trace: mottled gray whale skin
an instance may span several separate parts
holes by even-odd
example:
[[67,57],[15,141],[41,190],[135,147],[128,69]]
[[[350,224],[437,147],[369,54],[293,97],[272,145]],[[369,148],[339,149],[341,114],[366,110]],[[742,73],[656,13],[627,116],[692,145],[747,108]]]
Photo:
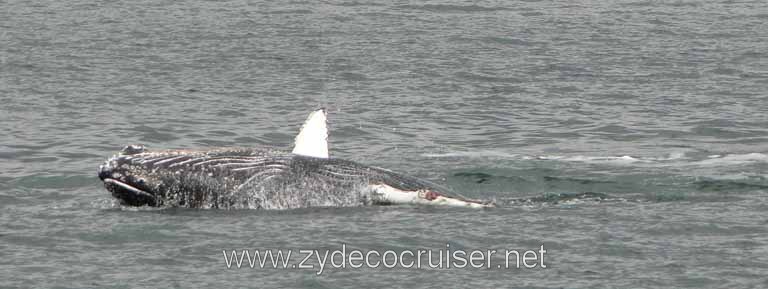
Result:
[[269,148],[226,148],[207,150],[177,150],[149,151],[142,146],[130,145],[101,165],[97,173],[107,189],[124,205],[137,206],[242,209],[285,209],[315,207],[336,207],[395,204],[400,203],[444,203],[450,205],[459,202],[469,207],[488,206],[482,202],[464,199],[428,182],[380,168],[368,166],[342,159],[309,157]]

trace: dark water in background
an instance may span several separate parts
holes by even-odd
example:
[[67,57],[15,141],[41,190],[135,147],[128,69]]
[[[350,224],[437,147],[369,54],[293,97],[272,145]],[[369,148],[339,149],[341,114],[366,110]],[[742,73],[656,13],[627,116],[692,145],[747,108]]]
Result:
[[[0,1],[0,287],[126,288],[211,287],[396,288],[415,287],[638,288],[766,288],[768,282],[768,5],[763,1],[488,1],[473,2],[335,1],[132,1],[125,3],[78,1]],[[448,185],[472,197],[504,199],[597,191],[615,197],[608,201],[544,201],[489,210],[460,210],[410,207],[301,210],[288,212],[167,210],[139,210],[117,207],[96,177],[96,166],[126,143],[143,143],[155,148],[276,145],[288,147],[306,113],[322,105],[330,109],[332,155],[409,173]],[[226,269],[220,250],[242,248],[336,249],[343,243],[361,249],[406,249],[455,247],[485,249],[532,249],[544,244],[548,251],[548,270],[420,269],[328,269],[319,277],[311,270]]]

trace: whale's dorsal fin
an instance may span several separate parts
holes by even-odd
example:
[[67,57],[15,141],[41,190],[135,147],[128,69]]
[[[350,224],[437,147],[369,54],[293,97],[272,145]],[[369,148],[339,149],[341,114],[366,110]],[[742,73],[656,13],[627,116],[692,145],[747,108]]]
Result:
[[324,109],[319,109],[309,114],[309,115],[295,139],[295,144],[292,153],[300,155],[322,158],[328,158],[328,134],[326,113]]

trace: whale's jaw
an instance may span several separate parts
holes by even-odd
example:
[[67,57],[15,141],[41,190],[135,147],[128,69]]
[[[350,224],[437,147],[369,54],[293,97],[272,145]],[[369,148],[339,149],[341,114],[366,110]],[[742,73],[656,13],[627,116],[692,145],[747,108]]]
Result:
[[444,195],[434,191],[425,189],[425,190],[410,191],[398,189],[383,183],[369,185],[374,202],[381,204],[405,204],[426,205],[473,208],[487,208],[494,207],[494,203],[460,198]]
[[122,181],[110,178],[106,178],[101,181],[103,181],[106,189],[111,192],[114,197],[122,202],[123,204],[133,206],[155,206],[157,202],[156,198],[151,194]]

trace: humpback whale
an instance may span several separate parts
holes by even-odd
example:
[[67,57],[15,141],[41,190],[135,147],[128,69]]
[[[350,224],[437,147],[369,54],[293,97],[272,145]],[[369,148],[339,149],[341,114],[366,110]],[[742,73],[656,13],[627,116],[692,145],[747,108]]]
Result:
[[468,199],[430,182],[381,168],[329,156],[327,120],[326,112],[322,108],[310,114],[295,139],[294,149],[290,152],[267,147],[257,148],[238,147],[203,150],[150,150],[140,145],[128,145],[98,168],[98,175],[109,192],[124,205],[134,206],[241,209],[287,209],[313,207],[333,207],[410,204],[423,205],[439,205],[476,208],[493,207],[493,202]]

